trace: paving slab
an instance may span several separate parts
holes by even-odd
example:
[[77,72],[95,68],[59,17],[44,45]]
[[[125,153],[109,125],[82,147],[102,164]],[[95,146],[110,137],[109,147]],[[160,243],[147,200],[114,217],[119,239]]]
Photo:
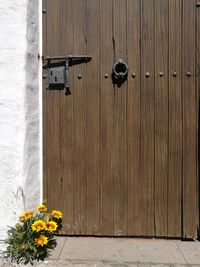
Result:
[[177,245],[185,259],[188,264],[193,264],[191,265],[200,264],[200,242],[177,242]]
[[143,240],[137,239],[115,238],[83,238],[67,238],[59,258],[62,260],[74,260],[78,259],[83,260],[88,260],[121,262],[154,263],[160,263],[181,264],[185,264],[187,263],[177,245],[177,241],[169,240],[171,241],[163,240]]
[[[44,262],[37,263],[33,266],[42,267],[116,267],[200,267],[200,242],[185,242],[174,240],[143,239],[119,238],[108,238],[76,237],[57,237],[58,245],[52,256]],[[10,263],[1,258],[0,259],[0,267],[24,267],[24,265],[19,265]],[[30,267],[30,265],[26,265],[26,267]]]
[[50,259],[59,259],[61,253],[65,243],[67,239],[66,237],[60,237],[58,238],[57,239],[57,245],[55,249],[50,257]]

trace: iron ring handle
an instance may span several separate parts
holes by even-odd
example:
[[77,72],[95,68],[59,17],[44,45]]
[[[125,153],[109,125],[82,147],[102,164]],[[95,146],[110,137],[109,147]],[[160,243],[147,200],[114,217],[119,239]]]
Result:
[[128,65],[121,59],[120,59],[114,64],[113,69],[113,73],[116,79],[124,79],[128,74]]

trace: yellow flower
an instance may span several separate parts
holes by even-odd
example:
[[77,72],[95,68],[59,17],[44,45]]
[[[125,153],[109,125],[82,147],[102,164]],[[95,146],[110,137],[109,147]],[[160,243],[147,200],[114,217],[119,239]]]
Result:
[[26,220],[25,216],[21,215],[19,218],[20,223],[21,222],[24,222]]
[[22,220],[22,222],[28,219],[33,217],[34,212],[29,210],[24,211],[22,214],[21,214],[19,218],[21,222]]
[[61,211],[56,210],[52,210],[51,215],[54,216],[52,217],[57,219],[62,218],[63,215]]
[[43,212],[47,211],[47,207],[46,206],[42,204],[43,205],[39,205],[36,207],[37,211],[42,212]]
[[35,239],[35,243],[36,242],[38,246],[42,246],[47,244],[48,242],[48,238],[46,236],[42,235],[39,236],[39,237]]
[[46,230],[47,230],[51,232],[56,231],[58,226],[56,222],[52,221],[50,221],[46,223]]
[[46,229],[46,223],[45,222],[41,220],[38,220],[34,222],[31,227],[33,231],[34,231],[38,232]]
[[33,216],[33,214],[34,212],[30,210],[27,210],[23,212],[22,215],[23,216],[27,219],[34,217]]
[[34,213],[33,211],[28,210],[24,212],[23,212],[22,216],[23,214],[26,218],[27,219],[32,218]]

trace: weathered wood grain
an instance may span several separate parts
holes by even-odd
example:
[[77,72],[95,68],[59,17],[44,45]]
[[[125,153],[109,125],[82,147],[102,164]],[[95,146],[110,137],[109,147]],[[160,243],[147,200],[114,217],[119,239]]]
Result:
[[[197,186],[197,160],[196,153],[197,139],[196,132],[197,128],[196,113],[196,99],[195,76],[195,27],[196,1],[192,0],[183,0],[183,16],[182,21],[183,25],[182,38],[182,43],[183,47],[182,54],[182,79],[183,101],[183,237],[192,237],[196,236],[197,226],[197,196],[196,192]],[[187,76],[187,72],[191,72],[191,76]]]
[[[113,89],[114,90],[113,111],[113,152],[113,164],[112,168],[113,174],[114,201],[114,235],[126,235],[127,227],[126,220],[127,222],[127,214],[126,210],[127,200],[127,184],[126,143],[126,113],[127,91],[127,83],[123,83],[119,88],[116,84]],[[127,38],[126,32],[127,26],[126,22],[127,22],[126,16],[127,16],[127,0],[114,0],[113,11],[113,47],[114,61],[117,61],[119,59],[123,59],[125,62],[127,58],[127,46],[126,42]]]
[[[143,206],[142,211],[142,235],[155,235],[155,223],[154,219],[155,209],[155,163],[155,117],[155,82],[154,78],[155,72],[155,20],[154,22],[155,0],[142,0],[141,13],[142,14],[141,21],[141,174]],[[147,77],[146,76],[148,72],[151,76]]]
[[93,235],[99,233],[99,196],[100,174],[100,92],[99,59],[99,1],[87,0],[87,37],[86,35],[87,42],[87,53],[93,57],[91,62],[87,64],[87,76],[86,93],[87,101],[86,99],[87,107],[86,105],[87,115],[87,126],[86,130],[87,140],[86,139],[87,147],[87,213],[87,233]]
[[156,0],[155,3],[155,194],[155,234],[159,236],[162,235],[167,236],[168,220],[167,221],[168,213],[168,153],[169,120],[168,111],[168,105],[169,101],[168,96],[168,79],[169,71],[168,58],[169,50],[168,52],[169,32],[169,10],[168,1],[164,0]]
[[[182,0],[176,0],[174,1],[169,1],[169,154],[168,197],[168,236],[176,236],[180,237],[182,234],[182,227],[181,223],[182,219],[182,208],[181,204],[182,194],[182,152],[183,154],[182,145],[182,135],[183,131],[182,126],[182,101],[181,78],[181,38],[182,26],[181,22],[182,10]],[[176,72],[178,76],[174,76],[174,72]]]
[[[113,213],[114,202],[113,193],[113,177],[112,172],[113,156],[112,152],[113,146],[113,98],[114,94],[111,77],[112,73],[111,67],[113,63],[113,51],[112,38],[113,34],[112,19],[113,12],[112,7],[112,1],[102,0],[100,3],[100,47],[100,65],[99,69],[100,75],[100,136],[101,156],[100,161],[101,165],[100,174],[100,233],[107,236],[114,234],[113,229],[114,222]],[[104,75],[108,74],[107,79]]]
[[141,57],[140,59],[141,51],[140,41],[141,35],[141,27],[140,23],[141,19],[141,0],[128,0],[127,5],[127,59],[130,71],[128,80],[127,97],[127,163],[128,187],[127,192],[128,196],[127,211],[128,215],[127,228],[127,235],[138,235],[138,233],[142,233],[142,215],[143,203],[142,194],[141,171],[141,141],[140,137],[141,131],[141,118],[140,107],[141,109],[140,89],[141,71],[140,73],[141,63]]
[[[86,79],[87,81],[86,72],[86,64],[81,64],[74,66],[74,80],[73,93],[74,97],[73,124],[73,153],[74,191],[75,193],[73,198],[74,204],[74,234],[87,234],[87,156],[86,137],[87,103],[87,96]],[[74,0],[74,54],[81,55],[86,54],[87,50],[87,43],[86,39],[87,29],[87,19],[86,21],[87,8],[86,1]],[[82,79],[77,79],[77,77],[80,73],[82,75]]]
[[[63,212],[63,220],[64,222],[62,232],[64,234],[70,234],[74,232],[74,171],[73,156],[74,151],[73,147],[74,139],[74,122],[73,124],[74,116],[74,96],[73,92],[74,84],[74,77],[73,66],[70,70],[70,78],[71,94],[66,95],[62,92],[60,107],[61,116],[60,120],[61,134],[60,132],[61,144],[61,180],[59,181],[60,185],[60,195],[61,209]],[[74,1],[68,0],[60,0],[61,2],[60,11],[61,29],[66,29],[61,31],[60,36],[60,55],[70,55],[74,54]],[[68,27],[65,26],[68,25]]]
[[[61,166],[60,149],[61,145],[60,134],[61,129],[60,126],[60,97],[61,91],[51,89],[53,90],[48,90],[46,97],[46,119],[47,125],[46,134],[47,141],[45,151],[48,165],[46,174],[47,178],[47,185],[48,203],[49,207],[54,208],[60,208],[60,183],[58,182],[61,178]],[[61,29],[60,26],[60,1],[56,2],[52,0],[48,0],[47,3],[47,12],[46,14],[47,18],[46,22],[49,28],[47,30],[47,35],[46,54],[50,56],[54,55],[59,54],[60,50],[60,45],[59,38]]]

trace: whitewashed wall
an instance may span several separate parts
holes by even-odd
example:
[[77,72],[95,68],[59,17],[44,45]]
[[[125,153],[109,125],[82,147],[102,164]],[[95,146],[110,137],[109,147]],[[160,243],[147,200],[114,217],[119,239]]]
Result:
[[32,208],[40,201],[41,193],[41,183],[42,179],[41,174],[41,141],[41,95],[39,83],[39,63],[38,59],[39,47],[39,14],[40,0],[0,0],[0,239],[4,238],[7,230],[7,225],[13,225],[19,214],[24,208]]

